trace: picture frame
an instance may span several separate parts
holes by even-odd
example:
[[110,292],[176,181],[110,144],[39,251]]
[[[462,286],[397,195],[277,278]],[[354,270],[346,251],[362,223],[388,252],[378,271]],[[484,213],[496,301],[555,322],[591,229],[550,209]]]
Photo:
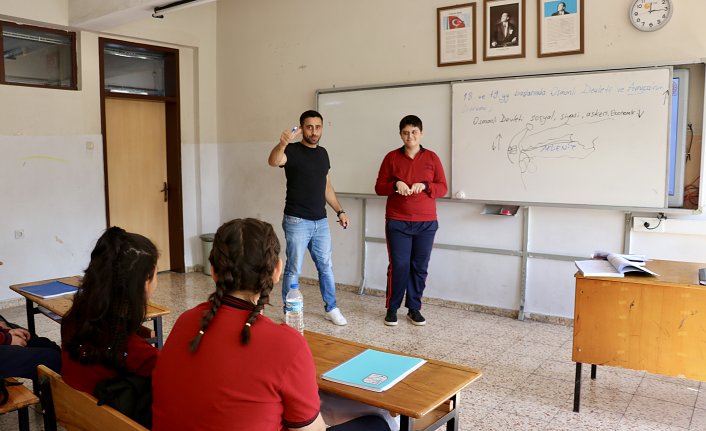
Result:
[[538,57],[545,57],[580,54],[584,54],[584,0],[537,0]]
[[484,36],[483,41],[484,61],[525,57],[525,30],[526,0],[484,0]]
[[437,8],[437,66],[441,67],[476,63],[476,3],[468,3]]

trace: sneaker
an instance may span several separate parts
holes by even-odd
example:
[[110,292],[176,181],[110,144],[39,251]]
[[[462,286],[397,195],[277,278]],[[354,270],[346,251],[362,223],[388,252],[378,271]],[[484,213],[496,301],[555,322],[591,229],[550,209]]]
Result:
[[420,326],[426,325],[426,321],[424,317],[422,315],[419,310],[409,310],[407,317],[411,322],[413,325]]
[[341,326],[347,325],[347,321],[345,317],[341,313],[339,308],[335,308],[325,313],[325,318],[330,321],[336,325]]
[[397,312],[396,310],[388,309],[384,320],[384,324],[387,326],[396,326],[398,323],[397,316]]

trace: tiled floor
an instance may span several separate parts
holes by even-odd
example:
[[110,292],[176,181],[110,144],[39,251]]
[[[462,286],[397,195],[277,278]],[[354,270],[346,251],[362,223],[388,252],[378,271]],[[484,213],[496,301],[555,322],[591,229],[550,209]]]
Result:
[[[337,327],[323,319],[323,306],[317,286],[304,285],[302,289],[305,296],[307,329],[378,346],[383,346],[411,354],[440,359],[480,369],[484,375],[462,392],[460,430],[671,430],[706,430],[706,396],[700,393],[701,382],[663,377],[642,372],[599,366],[597,380],[589,379],[589,366],[584,367],[581,413],[573,413],[573,385],[575,365],[571,361],[572,330],[568,327],[528,321],[523,321],[426,304],[422,311],[428,322],[426,327],[416,327],[409,323],[400,309],[400,325],[393,327],[383,326],[384,298],[371,296],[359,296],[354,292],[338,291],[339,306],[350,323],[344,327]],[[168,306],[173,312],[164,319],[165,336],[181,312],[205,300],[212,288],[211,278],[198,273],[178,274],[160,274],[160,283],[153,302]],[[57,341],[59,333],[57,324],[43,317],[37,317],[37,331]],[[281,320],[281,296],[274,292],[265,315],[275,320]],[[25,323],[25,307],[13,307],[0,312],[13,322]],[[16,413],[0,416],[0,430],[18,430]],[[42,429],[40,415],[34,412],[32,430]]]

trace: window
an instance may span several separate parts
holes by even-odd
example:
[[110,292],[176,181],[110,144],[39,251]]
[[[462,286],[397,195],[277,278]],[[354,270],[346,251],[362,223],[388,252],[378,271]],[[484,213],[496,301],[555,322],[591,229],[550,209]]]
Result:
[[166,96],[165,85],[165,53],[152,51],[135,47],[107,43],[104,47],[104,80],[105,90],[112,93],[122,93],[155,96]]
[[3,53],[3,60],[0,66],[0,84],[10,84],[69,89],[77,89],[76,66],[76,40],[75,33],[45,28],[23,25],[0,21],[1,34],[0,43]]

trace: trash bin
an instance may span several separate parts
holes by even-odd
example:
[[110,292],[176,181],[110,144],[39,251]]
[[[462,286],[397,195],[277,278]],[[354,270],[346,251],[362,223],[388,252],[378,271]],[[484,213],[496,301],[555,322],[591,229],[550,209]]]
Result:
[[211,265],[209,261],[209,258],[215,236],[215,233],[209,233],[200,235],[200,239],[202,240],[203,260],[203,273],[207,275],[211,275]]

